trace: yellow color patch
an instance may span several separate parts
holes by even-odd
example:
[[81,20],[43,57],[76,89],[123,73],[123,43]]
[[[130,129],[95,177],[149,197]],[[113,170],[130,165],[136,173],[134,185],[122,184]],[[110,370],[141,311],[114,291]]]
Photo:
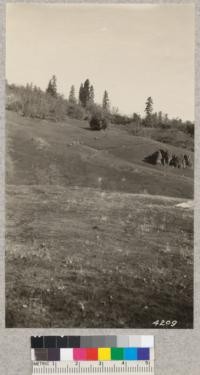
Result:
[[109,348],[98,348],[98,360],[100,361],[111,360],[111,349]]

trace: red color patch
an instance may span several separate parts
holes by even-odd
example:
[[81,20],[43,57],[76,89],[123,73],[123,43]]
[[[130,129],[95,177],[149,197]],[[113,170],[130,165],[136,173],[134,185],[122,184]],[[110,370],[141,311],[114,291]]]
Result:
[[98,359],[98,348],[87,348],[86,351],[86,360],[93,360],[97,361]]

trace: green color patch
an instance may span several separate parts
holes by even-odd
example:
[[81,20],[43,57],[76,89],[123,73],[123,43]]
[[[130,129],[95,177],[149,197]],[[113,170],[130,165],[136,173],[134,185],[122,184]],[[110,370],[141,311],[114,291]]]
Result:
[[111,359],[114,360],[123,360],[124,358],[124,349],[122,348],[111,348]]

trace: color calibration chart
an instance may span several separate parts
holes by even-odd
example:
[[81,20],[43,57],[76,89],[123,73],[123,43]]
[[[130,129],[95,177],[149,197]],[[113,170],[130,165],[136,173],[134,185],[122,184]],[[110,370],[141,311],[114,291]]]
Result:
[[56,375],[61,374],[86,374],[90,375],[97,374],[113,374],[113,373],[126,375],[133,374],[154,374],[154,336],[148,335],[131,335],[93,336],[31,336],[31,346],[32,374],[52,374]]

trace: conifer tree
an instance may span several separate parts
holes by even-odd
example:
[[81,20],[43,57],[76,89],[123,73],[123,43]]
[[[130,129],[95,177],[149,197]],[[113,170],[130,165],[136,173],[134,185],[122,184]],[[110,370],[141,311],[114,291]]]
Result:
[[89,99],[90,103],[92,103],[93,105],[94,101],[94,89],[93,85],[91,85],[89,91]]
[[107,90],[105,90],[104,93],[103,97],[102,106],[105,111],[109,111],[110,107],[110,103]]
[[54,97],[57,97],[57,80],[55,75],[54,74],[48,84],[48,86],[46,90],[47,93]]
[[82,83],[80,88],[79,95],[79,100],[82,106],[85,107],[86,107],[90,99],[90,83],[89,79],[86,79],[83,85]]
[[73,104],[76,103],[75,90],[75,88],[73,84],[70,89],[69,96],[68,101],[69,99],[69,102]]
[[81,83],[79,91],[79,102],[82,106],[83,104],[83,95],[84,97],[83,88],[83,84]]
[[90,84],[89,79],[86,79],[85,83],[84,81],[83,90],[83,94],[84,92],[83,99],[83,105],[85,108],[88,102],[89,102],[90,96]]
[[150,127],[153,125],[153,101],[151,97],[148,97],[146,102],[145,113],[146,113],[146,117],[144,121],[145,121],[145,126]]
[[148,117],[152,115],[153,111],[153,101],[151,97],[148,97],[146,103],[145,111],[146,115],[146,117]]

